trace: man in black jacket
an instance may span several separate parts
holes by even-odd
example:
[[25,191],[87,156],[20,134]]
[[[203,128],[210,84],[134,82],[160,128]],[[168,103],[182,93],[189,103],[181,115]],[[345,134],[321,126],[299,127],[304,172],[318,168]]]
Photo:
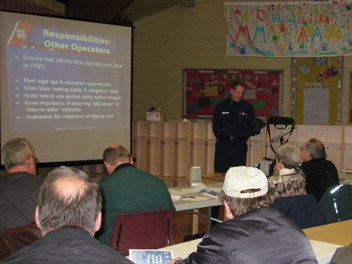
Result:
[[23,263],[30,264],[49,263],[53,264],[70,263],[118,263],[122,264],[133,263],[126,258],[107,246],[103,245],[93,238],[94,233],[100,228],[101,220],[101,204],[102,198],[98,183],[93,180],[84,172],[75,168],[59,167],[48,174],[41,187],[35,215],[35,220],[37,225],[41,230],[43,237],[32,244],[24,248],[5,259],[2,263]]
[[255,117],[253,108],[250,103],[243,99],[245,92],[245,85],[243,82],[236,80],[231,85],[230,93],[229,97],[218,103],[215,108],[212,119],[212,124],[213,132],[216,138],[214,167],[214,171],[217,172],[225,173],[230,167],[246,165],[247,149],[248,149],[247,142],[249,137],[260,133],[260,131],[264,124],[258,125],[257,119]]
[[327,157],[325,146],[322,142],[315,138],[312,138],[305,143],[301,148],[302,157],[303,161],[301,167],[305,175],[306,179],[306,192],[309,194],[314,194],[318,202],[321,198],[325,191],[330,187],[334,186],[339,185],[339,179],[337,170],[335,166],[331,161],[326,159]]
[[187,258],[183,260],[179,258],[173,260],[168,264],[199,264],[230,263],[237,264],[260,263],[304,263],[306,264],[317,263],[309,241],[302,231],[290,220],[286,218],[283,214],[270,206],[270,201],[267,195],[268,187],[267,179],[264,173],[258,169],[241,166],[241,167],[231,167],[226,174],[222,192],[220,196],[224,203],[226,215],[229,220],[217,225],[206,234],[201,242],[197,247],[197,251],[190,254]]

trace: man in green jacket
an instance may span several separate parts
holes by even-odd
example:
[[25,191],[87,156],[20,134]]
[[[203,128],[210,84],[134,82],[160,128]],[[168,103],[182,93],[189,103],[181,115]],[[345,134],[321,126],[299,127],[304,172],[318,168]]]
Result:
[[133,160],[130,154],[123,146],[114,144],[104,150],[103,157],[104,163],[109,176],[100,182],[103,196],[103,222],[102,227],[97,236],[99,241],[107,245],[111,246],[111,237],[114,224],[117,215],[124,213],[137,212],[153,210],[158,210],[172,208],[176,212],[168,189],[164,182],[155,176],[140,170],[133,166]]

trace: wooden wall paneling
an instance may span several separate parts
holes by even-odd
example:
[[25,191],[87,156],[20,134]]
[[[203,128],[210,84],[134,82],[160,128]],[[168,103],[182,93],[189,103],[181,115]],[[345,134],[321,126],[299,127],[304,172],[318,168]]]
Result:
[[160,169],[161,157],[160,153],[161,151],[161,147],[160,138],[148,138],[147,141],[146,161],[147,160],[146,166],[146,170],[150,173],[156,176],[161,177],[160,174]]
[[207,139],[205,142],[205,163],[203,173],[203,175],[212,174],[214,173],[214,167],[215,149],[215,140]]
[[175,151],[175,139],[173,138],[163,138],[165,139],[161,139],[161,143],[160,164],[160,176],[165,182],[169,187],[173,186],[173,180],[175,176],[175,168],[176,164]]
[[175,172],[174,185],[181,185],[188,184],[189,175],[188,174],[190,165],[189,158],[189,144],[190,144],[188,139],[176,139],[175,142]]
[[[133,123],[133,129],[138,131],[132,131],[132,153],[136,159],[136,166],[141,169],[149,172],[164,179],[169,186],[184,185],[188,185],[189,170],[191,166],[201,166],[203,175],[213,174],[213,170],[216,140],[212,132],[212,125],[210,121],[184,122],[173,121],[155,122],[137,121]],[[322,141],[326,146],[329,159],[333,161],[338,169],[352,169],[352,162],[350,162],[352,154],[352,126],[322,126],[298,125],[289,138],[289,143],[295,145],[300,148],[308,138],[315,137]],[[264,127],[260,134],[250,138],[248,142],[248,154],[247,165],[252,166],[258,163],[262,158],[266,157],[274,159],[276,154],[271,150],[267,131]],[[274,138],[282,132],[281,128],[271,128],[271,138]],[[275,150],[280,146],[281,142],[278,140],[272,144]]]

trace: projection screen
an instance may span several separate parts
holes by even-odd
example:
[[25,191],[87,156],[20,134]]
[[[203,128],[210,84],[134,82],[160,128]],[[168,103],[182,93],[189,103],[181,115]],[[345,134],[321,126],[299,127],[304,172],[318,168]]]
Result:
[[1,147],[8,139],[16,137],[24,137],[32,143],[41,162],[47,163],[101,160],[104,148],[113,143],[121,144],[130,150],[131,126],[131,55],[132,29],[128,27],[37,16],[4,12],[0,12],[1,52],[1,87],[0,92],[1,102]]

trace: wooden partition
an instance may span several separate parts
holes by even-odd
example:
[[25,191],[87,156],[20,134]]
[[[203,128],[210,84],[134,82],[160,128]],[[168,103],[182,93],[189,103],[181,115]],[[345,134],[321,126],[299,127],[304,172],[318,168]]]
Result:
[[[168,186],[188,185],[189,169],[193,166],[202,166],[202,175],[210,175],[214,174],[213,166],[214,162],[215,144],[216,140],[212,132],[212,125],[211,121],[165,121],[159,122],[133,121],[132,155],[136,158],[136,166],[141,169],[149,172],[165,180]],[[308,139],[314,137],[322,141],[326,146],[328,155],[328,159],[332,160],[338,169],[343,170],[352,169],[352,164],[351,160],[352,152],[352,126],[320,126],[298,125],[289,138],[288,142],[299,147]],[[258,163],[263,157],[274,158],[274,153],[270,147],[268,133],[264,127],[260,134],[253,137],[248,141],[248,149],[247,166],[252,166]],[[280,134],[281,130],[275,128],[270,130],[272,138]]]

